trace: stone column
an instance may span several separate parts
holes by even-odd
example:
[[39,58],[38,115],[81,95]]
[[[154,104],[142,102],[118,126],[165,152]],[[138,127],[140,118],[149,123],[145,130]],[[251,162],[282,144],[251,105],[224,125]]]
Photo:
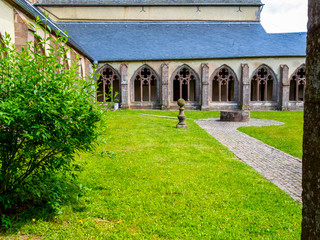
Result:
[[169,67],[167,63],[163,63],[161,66],[161,110],[168,110],[170,109],[170,105],[169,96],[170,98],[169,89],[169,80],[168,71]]
[[202,86],[201,103],[201,110],[205,111],[208,110],[209,110],[209,67],[207,63],[204,63],[200,66],[202,67],[202,71],[201,82]]
[[241,74],[240,93],[240,99],[241,109],[244,110],[250,110],[250,89],[249,72],[249,68],[248,64],[242,64],[241,67]]
[[121,108],[124,109],[129,109],[129,94],[128,77],[128,65],[126,64],[121,64],[120,68],[121,76]]
[[289,96],[290,87],[289,76],[289,69],[287,65],[281,65],[280,68],[280,104],[279,108],[283,111],[288,110]]

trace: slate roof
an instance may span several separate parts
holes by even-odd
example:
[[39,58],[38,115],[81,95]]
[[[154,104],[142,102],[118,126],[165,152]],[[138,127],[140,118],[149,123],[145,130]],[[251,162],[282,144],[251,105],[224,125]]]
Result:
[[235,22],[163,22],[105,22],[101,23],[95,22],[59,22],[58,24],[70,34],[75,41],[92,55],[96,61],[138,61],[153,60],[198,59],[235,58],[254,57],[306,56],[306,33],[292,33],[268,34],[264,29],[260,23],[246,22],[241,23]]
[[38,0],[37,5],[132,5],[187,5],[262,5],[261,0]]

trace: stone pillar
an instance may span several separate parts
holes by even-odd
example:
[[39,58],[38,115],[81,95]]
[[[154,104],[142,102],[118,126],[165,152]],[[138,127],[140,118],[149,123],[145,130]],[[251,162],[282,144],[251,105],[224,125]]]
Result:
[[128,77],[128,65],[126,64],[121,64],[120,68],[121,80],[121,108],[124,109],[129,109],[129,94]]
[[241,109],[244,110],[250,110],[250,87],[249,72],[249,68],[248,64],[242,64],[241,67],[241,74],[240,93],[240,99]]
[[289,96],[290,87],[289,76],[289,69],[287,65],[281,65],[280,68],[280,104],[279,108],[283,111],[288,110]]
[[201,80],[202,88],[201,101],[201,110],[205,111],[208,110],[209,110],[209,67],[207,63],[203,63],[201,67],[202,67],[202,73]]
[[161,110],[169,110],[170,108],[170,104],[169,97],[170,99],[169,88],[169,80],[168,71],[169,67],[167,63],[163,63],[161,66],[161,103]]

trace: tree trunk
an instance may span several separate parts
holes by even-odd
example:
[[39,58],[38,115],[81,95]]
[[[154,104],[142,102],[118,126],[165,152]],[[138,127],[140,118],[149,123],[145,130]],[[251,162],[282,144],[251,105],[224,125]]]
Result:
[[303,207],[302,213],[303,217],[302,222],[302,230],[301,239],[305,240],[308,239],[320,239],[320,0],[309,0],[309,8],[308,13],[309,17],[308,28],[307,51],[306,70],[307,68],[307,84],[305,96],[304,130],[303,147],[303,165],[302,169],[303,173],[302,181],[303,191],[302,195]]

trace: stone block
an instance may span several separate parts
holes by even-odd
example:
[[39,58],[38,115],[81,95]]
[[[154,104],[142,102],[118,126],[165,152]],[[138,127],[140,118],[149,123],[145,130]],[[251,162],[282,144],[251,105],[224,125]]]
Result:
[[220,121],[240,122],[245,122],[250,120],[250,111],[221,111],[220,114]]

